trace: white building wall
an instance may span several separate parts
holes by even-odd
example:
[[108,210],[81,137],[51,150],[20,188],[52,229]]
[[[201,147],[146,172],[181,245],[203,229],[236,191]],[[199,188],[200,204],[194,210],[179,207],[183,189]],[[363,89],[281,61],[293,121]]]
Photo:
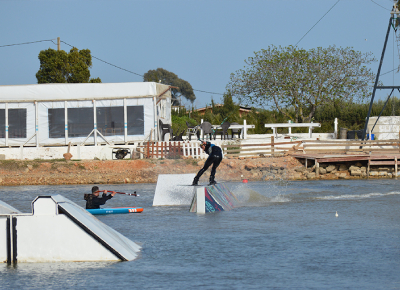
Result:
[[[108,143],[126,143],[143,140],[150,135],[151,130],[157,130],[159,117],[167,124],[171,124],[170,96],[169,86],[156,83],[143,83],[59,84],[45,84],[10,86],[0,86],[0,109],[4,109],[6,117],[10,110],[20,108],[26,109],[26,133],[24,138],[19,136],[14,138],[9,134],[7,118],[0,120],[0,124],[4,124],[5,135],[0,137],[0,146],[19,146],[23,145],[34,146],[48,146],[72,144],[95,144],[103,141],[102,134]],[[137,117],[141,120],[140,116],[130,116],[126,108],[132,106],[143,106],[143,133],[129,134],[129,119],[127,124],[125,119],[111,135],[104,133],[103,128],[98,127],[99,123],[96,119],[95,110],[92,111],[94,121],[93,126],[94,131],[86,130],[88,135],[76,137],[72,135],[67,121],[65,121],[65,130],[68,134],[67,136],[50,138],[49,129],[49,109],[64,109],[68,121],[68,108],[110,108],[116,107],[123,108],[123,115],[127,112],[129,118]]]
[[[21,160],[48,159],[62,159],[64,158],[63,154],[67,153],[68,147],[21,147],[15,148],[0,148],[0,159],[4,159],[8,160],[12,159]],[[113,159],[112,152],[114,147],[106,145],[104,146],[70,146],[70,152],[72,155],[72,159],[81,159],[92,160],[96,158],[102,160],[109,160]],[[135,149],[135,146],[123,146],[123,148],[127,148],[131,150],[132,153]]]
[[[371,134],[375,134],[375,139],[380,140],[399,139],[400,127],[400,116],[383,116],[385,117],[380,117],[376,125]],[[369,120],[367,130],[367,134],[371,131],[378,117],[370,117]]]

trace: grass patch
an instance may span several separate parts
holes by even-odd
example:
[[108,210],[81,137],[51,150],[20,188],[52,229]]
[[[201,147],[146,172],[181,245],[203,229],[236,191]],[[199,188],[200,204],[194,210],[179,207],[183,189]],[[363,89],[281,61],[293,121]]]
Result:
[[35,159],[33,160],[0,160],[0,168],[4,170],[11,170],[9,171],[17,170],[21,170],[26,169],[28,165],[32,166],[32,169],[36,169],[40,167],[43,163],[51,164],[51,169],[56,169],[61,166],[64,167],[70,167],[74,165],[74,164],[70,162],[66,162],[66,160],[64,159],[55,159],[49,160]]
[[63,158],[61,159],[52,159],[44,161],[45,162],[54,163],[61,162],[66,163],[67,161],[67,160]]
[[197,166],[198,160],[196,159],[185,159],[185,163],[188,165],[190,165]]

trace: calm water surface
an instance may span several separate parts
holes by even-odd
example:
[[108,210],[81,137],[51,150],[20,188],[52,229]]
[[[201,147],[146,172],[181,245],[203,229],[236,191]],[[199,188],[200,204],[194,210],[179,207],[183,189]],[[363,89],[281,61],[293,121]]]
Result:
[[[323,181],[226,183],[240,200],[241,206],[231,211],[204,215],[189,213],[188,206],[178,207],[151,207],[156,184],[130,185],[107,185],[107,189],[129,192],[137,190],[141,197],[118,195],[106,204],[111,207],[131,205],[144,207],[144,213],[136,214],[99,216],[100,220],[144,247],[138,259],[132,262],[98,263],[57,263],[19,264],[15,266],[0,265],[0,289],[106,289],[110,288],[179,289],[199,288],[204,289],[400,289],[400,197],[399,180],[346,181]],[[83,193],[90,193],[91,185],[81,186],[42,186],[0,187],[0,199],[24,212],[31,212],[31,202],[37,195],[60,194],[84,207]],[[340,216],[335,217],[336,210]]]

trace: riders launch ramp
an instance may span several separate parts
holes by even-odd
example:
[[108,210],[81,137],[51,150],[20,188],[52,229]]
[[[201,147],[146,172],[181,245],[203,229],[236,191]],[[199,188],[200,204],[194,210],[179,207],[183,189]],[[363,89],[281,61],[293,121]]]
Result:
[[32,203],[32,214],[10,213],[0,212],[0,231],[3,231],[5,238],[0,241],[0,261],[9,263],[24,262],[54,262],[93,261],[129,261],[135,259],[141,247],[113,229],[100,221],[78,205],[60,195],[38,196]]

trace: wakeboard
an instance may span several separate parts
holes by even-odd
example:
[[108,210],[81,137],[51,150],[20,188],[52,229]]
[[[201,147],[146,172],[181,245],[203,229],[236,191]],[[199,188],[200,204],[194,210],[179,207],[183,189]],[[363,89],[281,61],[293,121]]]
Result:
[[88,212],[94,215],[98,215],[115,214],[136,213],[141,213],[143,210],[143,208],[139,207],[120,207],[118,208],[109,208],[91,209],[87,209]]

